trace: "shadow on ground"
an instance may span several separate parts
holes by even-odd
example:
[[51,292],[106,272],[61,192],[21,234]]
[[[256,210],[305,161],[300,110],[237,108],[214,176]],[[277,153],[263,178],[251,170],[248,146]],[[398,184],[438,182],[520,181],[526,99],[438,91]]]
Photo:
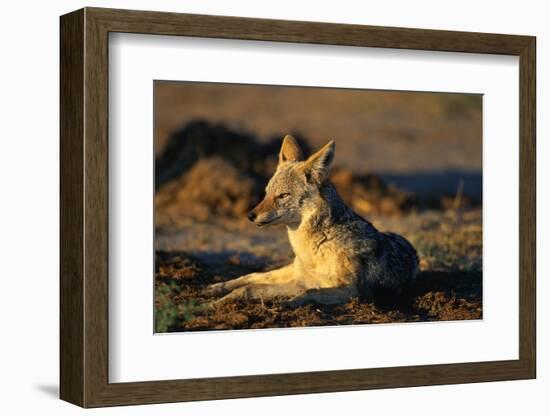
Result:
[[236,301],[210,308],[206,304],[214,299],[203,293],[206,286],[213,283],[232,279],[251,272],[266,270],[270,268],[268,259],[252,255],[244,255],[232,252],[216,253],[198,253],[191,255],[181,251],[157,251],[156,256],[156,332],[270,328],[378,323],[482,319],[482,272],[453,270],[447,271],[421,271],[414,283],[399,294],[378,292],[373,299],[352,299],[344,305],[332,306],[310,304],[297,308],[291,308],[276,302],[248,301]]

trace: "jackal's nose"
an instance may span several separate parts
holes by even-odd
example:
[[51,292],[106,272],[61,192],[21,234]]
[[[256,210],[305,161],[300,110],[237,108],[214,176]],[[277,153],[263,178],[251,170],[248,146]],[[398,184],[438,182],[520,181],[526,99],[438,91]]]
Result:
[[252,222],[256,219],[257,215],[252,211],[250,211],[247,215],[249,220]]

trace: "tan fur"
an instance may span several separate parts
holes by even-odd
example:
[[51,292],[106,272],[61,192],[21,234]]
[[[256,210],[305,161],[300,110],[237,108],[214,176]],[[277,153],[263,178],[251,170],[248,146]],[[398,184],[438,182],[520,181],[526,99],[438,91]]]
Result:
[[296,256],[293,264],[295,273],[301,276],[301,279],[308,288],[324,288],[342,286],[353,285],[352,271],[345,252],[332,242],[328,241],[325,234],[312,229],[307,220],[308,215],[306,213],[306,221],[295,230],[289,229],[288,234],[291,245]]
[[402,237],[389,233],[379,233],[372,225],[345,206],[328,180],[330,166],[334,157],[335,145],[333,140],[303,162],[302,152],[294,138],[286,135],[281,148],[277,170],[266,188],[266,196],[249,214],[249,219],[259,226],[274,225],[285,225],[295,256],[293,263],[280,269],[262,273],[254,273],[222,283],[211,285],[207,290],[210,295],[226,295],[214,303],[237,299],[264,299],[281,298],[288,303],[295,306],[308,302],[331,304],[342,303],[360,294],[369,295],[373,286],[398,287],[415,277],[418,261],[414,248]]

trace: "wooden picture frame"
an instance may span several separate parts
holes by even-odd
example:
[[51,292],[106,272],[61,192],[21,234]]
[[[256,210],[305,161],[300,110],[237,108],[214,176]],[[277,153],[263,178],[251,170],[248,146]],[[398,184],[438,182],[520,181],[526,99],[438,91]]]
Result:
[[[60,376],[60,395],[62,399],[83,407],[92,407],[342,391],[536,378],[535,282],[536,215],[535,154],[535,37],[522,36],[336,24],[92,8],[86,8],[62,16],[60,21],[61,39],[61,161]],[[519,359],[515,360],[281,374],[123,383],[109,383],[108,372],[108,36],[112,32],[340,45],[509,55],[519,56],[520,74],[520,190]]]

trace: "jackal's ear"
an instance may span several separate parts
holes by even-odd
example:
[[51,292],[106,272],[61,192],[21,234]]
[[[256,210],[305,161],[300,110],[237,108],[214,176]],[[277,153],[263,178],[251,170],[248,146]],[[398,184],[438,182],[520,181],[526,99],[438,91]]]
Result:
[[286,135],[283,140],[283,141],[279,155],[279,164],[289,161],[295,161],[295,162],[303,160],[303,154],[301,149],[298,143],[294,137],[290,135]]
[[303,169],[308,179],[320,184],[329,176],[330,168],[334,158],[335,150],[335,144],[334,140],[332,140],[324,146],[318,151],[312,155],[304,162]]

